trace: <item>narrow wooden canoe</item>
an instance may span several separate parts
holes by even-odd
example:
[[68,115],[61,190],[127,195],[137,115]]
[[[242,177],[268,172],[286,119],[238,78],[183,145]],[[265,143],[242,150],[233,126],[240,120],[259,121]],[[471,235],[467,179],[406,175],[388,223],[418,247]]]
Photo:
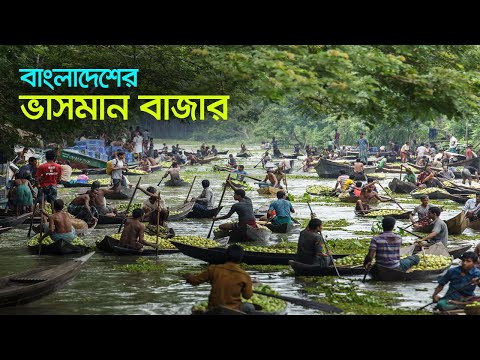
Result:
[[293,228],[294,227],[293,224],[289,223],[279,224],[281,225],[275,225],[270,223],[264,225],[274,233],[286,233],[290,232]]
[[399,281],[420,280],[424,280],[436,278],[440,274],[447,270],[451,266],[449,265],[441,269],[431,270],[418,270],[407,272],[389,268],[376,264],[374,264],[371,269],[369,273],[373,280],[380,281]]
[[[306,264],[292,260],[288,261],[294,271],[296,276],[336,276],[337,274],[335,268],[332,266],[326,267],[322,267],[318,265],[314,265]],[[337,266],[338,271],[341,276],[350,275],[363,275],[365,272],[364,266],[357,266],[347,267]]]
[[202,164],[206,164],[219,159],[217,158],[219,157],[214,156],[212,157],[206,157],[202,159],[197,159],[198,163]]
[[251,154],[250,154],[246,152],[244,153],[238,153],[237,152],[236,157],[245,157],[243,158],[251,157]]
[[470,223],[468,219],[465,215],[463,211],[461,211],[461,212],[452,218],[445,220],[445,222],[448,228],[449,235],[458,235],[462,234],[464,230],[468,227]]
[[122,190],[119,192],[109,193],[105,193],[105,198],[111,200],[125,200],[130,199],[130,198],[132,194],[129,194],[124,191],[126,190]]
[[29,220],[32,214],[33,213],[26,213],[17,217],[17,216],[6,217],[0,218],[0,226],[3,227],[14,227],[25,222],[25,221]]
[[447,199],[449,194],[447,194],[443,193],[439,188],[438,191],[434,191],[427,194],[419,193],[416,191],[419,189],[416,189],[412,191],[411,190],[410,195],[413,197],[411,198],[419,199],[424,195],[428,195],[429,199]]
[[[359,197],[357,196],[349,196],[351,195],[345,196],[340,196],[342,195],[341,193],[338,197],[338,198],[340,202],[351,203],[355,203],[358,201]],[[379,202],[377,198],[372,198],[369,203],[372,204],[378,204],[378,202]],[[386,197],[381,195],[378,196],[383,200],[393,200],[389,197]]]
[[124,221],[125,217],[123,216],[117,216],[113,217],[111,216],[99,215],[98,218],[98,224],[120,224]]
[[224,207],[222,206],[215,208],[210,210],[204,211],[193,210],[189,212],[186,217],[189,218],[211,218],[217,216],[217,215],[221,210]]
[[184,219],[192,209],[195,203],[192,201],[177,207],[173,208],[172,207],[169,211],[168,221],[178,221]]
[[182,180],[178,181],[175,181],[169,180],[164,183],[165,186],[176,187],[184,186],[188,186],[191,184]]
[[230,151],[228,150],[224,151],[219,151],[218,150],[217,155],[225,155]]
[[256,310],[252,312],[248,313],[243,312],[239,310],[232,309],[224,306],[220,306],[210,309],[206,311],[192,311],[192,315],[286,315],[286,310],[273,312],[263,311],[260,306],[254,304]]
[[214,239],[225,237],[229,237],[229,242],[244,242],[255,241],[263,243],[269,240],[272,233],[272,231],[268,229],[256,228],[247,225],[244,229],[240,229],[229,231],[224,231],[222,230],[218,231],[214,231]]
[[[315,170],[320,178],[335,178],[339,176],[339,170],[345,170],[346,174],[349,175],[353,174],[353,166],[339,162],[337,162],[321,158],[315,166]],[[368,176],[368,174],[375,173],[376,166],[364,166],[364,174]]]
[[93,252],[78,258],[70,260],[60,265],[39,268],[20,273],[15,274],[0,278],[0,307],[13,306],[29,303],[54,292],[62,287],[80,271],[81,267],[94,253]]
[[[148,256],[156,256],[156,249],[150,248],[145,249],[141,252],[135,251],[131,249],[127,249],[119,246],[119,240],[113,238],[107,235],[103,240],[96,242],[96,248],[101,251],[107,253],[112,254],[125,255]],[[158,249],[158,254],[171,254],[181,252],[177,249]]]
[[473,246],[469,244],[470,245],[464,245],[448,247],[447,249],[449,254],[455,259],[459,258],[467,251]]
[[[449,194],[443,194],[443,198],[448,199],[460,204],[465,204],[467,200],[471,199],[472,198],[467,195],[459,195],[453,194],[447,193]],[[449,190],[447,189],[446,189],[447,191]]]
[[408,182],[402,181],[396,178],[394,178],[388,185],[388,186],[392,192],[397,193],[404,193],[408,194],[412,192],[414,190],[418,188],[415,184]]
[[[399,219],[409,219],[409,214],[410,216],[411,211],[405,211],[405,212],[398,214],[393,214],[383,215],[385,216],[394,217],[392,218]],[[361,217],[369,217],[373,218],[373,216],[369,216],[367,212],[366,216],[359,211],[355,210],[355,215]],[[369,211],[380,210],[388,210],[386,209],[373,209]]]
[[78,245],[74,245],[69,242],[63,240],[59,240],[47,245],[43,244],[41,245],[40,254],[39,251],[39,245],[29,246],[28,247],[29,252],[34,255],[58,255],[81,254],[88,253],[92,249],[88,246]]
[[276,195],[278,191],[282,191],[283,190],[279,188],[275,188],[273,187],[270,186],[266,187],[257,189],[258,194],[263,195],[276,196]]

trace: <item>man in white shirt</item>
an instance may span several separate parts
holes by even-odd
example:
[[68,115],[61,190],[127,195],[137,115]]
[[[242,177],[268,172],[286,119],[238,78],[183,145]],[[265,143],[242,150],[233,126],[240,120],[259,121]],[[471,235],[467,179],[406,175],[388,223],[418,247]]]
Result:
[[143,137],[138,133],[140,132],[136,132],[136,134],[132,141],[134,145],[134,153],[138,154],[137,156],[137,160],[140,161],[142,157],[143,147]]
[[480,209],[480,193],[477,193],[475,199],[471,199],[467,200],[463,209],[463,211],[468,218],[472,221],[478,219],[478,213]]
[[422,159],[425,155],[427,153],[427,149],[424,145],[424,143],[421,143],[419,147],[418,147],[416,151],[417,157],[417,164],[419,163],[420,159]]
[[284,171],[285,173],[289,173],[290,168],[291,170],[291,165],[290,159],[288,159],[284,156],[286,155],[282,155],[282,160],[279,162],[278,167],[281,167]]
[[111,177],[113,184],[112,190],[116,191],[114,192],[119,192],[121,188],[120,185],[125,186],[126,186],[126,182],[123,175],[122,170],[126,170],[127,168],[124,164],[123,160],[125,159],[125,153],[121,151],[117,153],[117,157],[116,158],[112,160],[112,166]]
[[64,165],[63,163],[61,166],[61,176],[60,183],[67,182],[69,183],[71,179],[72,170],[73,170],[71,166],[69,161],[66,161]]
[[210,210],[215,208],[214,200],[214,196],[213,191],[209,188],[210,184],[209,180],[205,179],[206,180],[202,180],[202,184],[203,190],[199,197],[195,198],[192,198],[191,201],[195,201],[194,208],[193,206],[193,211],[205,211]]

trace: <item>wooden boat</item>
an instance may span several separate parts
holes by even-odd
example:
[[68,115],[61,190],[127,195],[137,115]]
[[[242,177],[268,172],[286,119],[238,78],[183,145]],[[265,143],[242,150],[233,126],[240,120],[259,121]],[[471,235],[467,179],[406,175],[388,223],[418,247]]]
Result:
[[165,186],[176,187],[184,186],[188,186],[191,184],[182,180],[176,181],[174,181],[170,179],[164,183]]
[[[150,256],[154,256],[157,254],[157,250],[152,248],[146,248],[141,252],[136,251],[132,249],[129,249],[119,246],[119,240],[113,238],[107,235],[100,241],[96,241],[96,248],[101,251],[106,253],[122,255]],[[158,249],[158,254],[171,254],[181,252],[177,249]]]
[[264,226],[271,230],[274,233],[288,233],[293,229],[294,225],[290,223],[286,223],[278,225],[273,225],[275,224],[267,223],[269,224],[265,224]]
[[39,253],[39,245],[29,246],[28,245],[28,249],[31,254],[38,255],[58,255],[79,254],[83,254],[91,251],[91,247],[87,246],[79,245],[74,245],[69,242],[63,240],[59,240],[47,245],[43,244],[42,245]]
[[[342,194],[339,195],[338,198],[340,202],[351,203],[356,203],[359,199],[359,197],[357,196],[351,196],[347,193],[348,196],[341,196]],[[369,203],[372,204],[378,204],[378,202],[379,202],[377,198],[372,198]],[[381,195],[378,196],[383,200],[393,200],[389,197],[386,197]]]
[[[106,174],[106,168],[93,168],[91,169],[83,169],[88,171],[89,175],[97,175]],[[72,171],[72,175],[79,175],[83,173],[82,171]]]
[[419,199],[424,195],[428,195],[429,199],[443,199],[447,197],[445,196],[449,196],[440,190],[442,189],[437,188],[435,188],[439,190],[438,191],[434,191],[427,194],[419,193],[417,192],[421,189],[416,189],[411,192],[410,191],[410,195],[413,197],[411,198]]
[[269,204],[264,204],[266,205],[263,205],[259,208],[254,211],[254,214],[256,218],[261,218],[262,216],[266,216],[269,208]]
[[422,280],[433,279],[445,271],[450,267],[450,264],[444,268],[432,270],[422,270],[408,271],[406,272],[394,269],[388,268],[374,263],[369,273],[373,280],[380,281],[399,281]]
[[168,221],[178,221],[184,219],[192,209],[195,203],[191,201],[191,202],[186,203],[174,208],[170,208],[169,212]]
[[263,228],[254,228],[248,225],[243,229],[238,229],[230,231],[222,230],[214,232],[214,239],[225,237],[229,237],[229,242],[237,242],[252,241],[256,241],[264,243],[264,242],[268,241],[272,233],[271,230]]
[[[443,198],[445,198],[453,201],[460,204],[465,204],[467,200],[471,199],[472,198],[465,194],[461,195],[456,195],[452,194],[448,193],[450,194],[443,194]],[[448,191],[447,188],[446,190]]]
[[469,226],[469,221],[468,219],[465,215],[463,211],[460,212],[460,213],[453,217],[447,220],[445,220],[445,222],[448,228],[448,231],[449,235],[458,235],[462,234],[465,229]]
[[474,195],[479,191],[473,188],[465,187],[457,185],[458,186],[453,187],[449,186],[445,186],[444,189],[445,190],[450,194],[455,195]]
[[[468,160],[464,160],[455,162],[448,164],[449,167],[462,167],[471,166],[477,168],[479,168],[480,162],[480,158],[476,157]],[[418,170],[423,171],[424,171],[425,167],[426,166],[419,166],[415,164],[409,163],[408,164],[408,165]],[[431,167],[432,169],[433,170],[438,172],[444,170],[441,168],[435,167]]]
[[219,157],[214,156],[210,156],[212,157],[205,157],[202,159],[197,159],[198,163],[202,164],[206,164],[219,159],[217,158]]
[[186,217],[189,218],[211,218],[217,216],[217,215],[221,210],[224,207],[222,206],[215,208],[210,210],[204,211],[193,210],[189,212]]
[[283,154],[283,157],[289,159],[296,159],[298,158],[298,154],[291,155],[287,155]]
[[271,187],[272,186],[270,186],[266,187],[257,189],[258,194],[263,195],[265,195],[276,196],[276,195],[278,191],[282,191],[283,189]]
[[414,190],[418,188],[415,184],[408,182],[402,181],[396,178],[394,178],[388,185],[388,186],[392,192],[397,193],[404,193],[408,194],[412,192]]
[[129,198],[133,195],[125,192],[124,193],[125,189],[123,189],[119,192],[109,193],[105,193],[105,198],[111,200],[124,200],[131,199]]
[[[149,167],[151,168],[150,169],[150,172],[144,171],[145,170],[134,168],[136,169],[130,169],[125,172],[124,171],[124,175],[133,176],[142,176],[151,174],[152,172],[161,170],[164,167],[160,164]],[[130,170],[138,170],[142,172],[133,172]]]
[[[336,276],[337,274],[335,268],[332,266],[326,267],[322,267],[318,265],[313,265],[301,263],[294,260],[290,260],[289,263],[294,271],[296,276]],[[340,276],[351,275],[363,275],[366,271],[364,267],[360,265],[356,266],[337,266],[337,269],[340,275]]]
[[60,158],[66,160],[70,161],[72,167],[80,169],[89,167],[94,168],[103,168],[105,169],[107,165],[107,161],[105,161],[88,156],[75,150],[63,149],[61,151]]
[[126,216],[113,216],[99,215],[98,218],[98,223],[99,225],[116,224],[120,224],[124,221],[125,217]]
[[[409,214],[410,216],[411,211],[406,211],[404,212],[399,214],[395,214],[383,215],[385,216],[394,217],[392,218],[399,219],[409,219]],[[361,217],[369,217],[367,212],[366,216],[359,211],[355,210],[355,215]],[[378,210],[389,210],[387,209],[372,209],[367,211],[370,212]]]
[[466,315],[465,310],[466,309],[459,309],[447,310],[441,311],[437,309],[435,309],[432,311],[433,315]]
[[217,155],[225,155],[230,151],[228,150],[224,151],[217,151]]
[[0,226],[3,227],[14,227],[25,222],[25,221],[29,220],[32,214],[31,211],[30,213],[26,213],[19,216],[12,216],[4,217],[0,218]]
[[469,244],[470,245],[461,245],[457,246],[447,247],[448,252],[454,259],[459,258],[467,251],[473,246]]
[[469,220],[469,224],[468,227],[475,230],[480,230],[480,219],[476,219],[478,220],[470,221]]
[[236,157],[245,157],[243,158],[251,157],[251,154],[247,153],[249,152],[246,152],[242,153],[238,153],[237,152]]
[[8,231],[14,228],[12,227],[0,227],[0,234]]
[[[184,255],[213,264],[221,264],[225,262],[225,254],[227,249],[225,247],[205,248],[198,247],[170,240],[170,242],[176,246]],[[245,251],[242,263],[253,265],[288,265],[290,260],[294,260],[297,254],[259,252]],[[335,258],[340,258],[348,255],[343,254],[337,254],[332,256]]]
[[20,273],[10,275],[0,278],[0,307],[15,306],[28,303],[50,294],[61,288],[79,272],[82,266],[95,252],[92,252],[81,257],[67,261],[59,265],[39,268]]
[[[340,170],[344,170],[347,175],[353,175],[353,166],[346,164],[325,159],[320,158],[318,162],[314,168],[320,178],[338,178]],[[364,174],[367,175],[375,172],[376,167],[372,166],[364,166]]]

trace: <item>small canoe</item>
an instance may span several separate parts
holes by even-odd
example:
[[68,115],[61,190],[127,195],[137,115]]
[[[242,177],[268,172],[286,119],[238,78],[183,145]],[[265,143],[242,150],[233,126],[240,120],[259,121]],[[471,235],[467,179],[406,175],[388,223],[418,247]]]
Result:
[[110,224],[120,224],[124,221],[125,217],[123,216],[113,216],[99,215],[98,218],[98,223],[99,225]]
[[[410,195],[413,197],[411,198],[419,199],[424,195],[428,195],[429,199],[444,199],[448,198],[448,194],[445,194],[445,192],[441,190],[443,189],[436,188],[436,191],[433,191],[429,193],[423,193],[417,192],[421,189],[416,189],[411,192],[410,191]],[[433,188],[428,188],[431,189]]]
[[176,187],[184,186],[188,186],[191,184],[182,180],[178,180],[174,181],[173,180],[169,180],[164,183],[165,186]]
[[[381,215],[383,216],[387,216],[392,217],[396,219],[409,219],[409,214],[410,216],[411,211],[407,211],[400,213],[396,213]],[[371,215],[368,214],[371,212],[379,210],[389,210],[387,209],[371,209],[370,211],[369,209],[367,214],[363,214],[360,212],[356,210],[355,211],[355,215],[361,217],[375,217]]]
[[254,304],[256,310],[248,313],[233,309],[224,306],[220,306],[204,311],[192,311],[192,315],[285,315],[287,310],[273,312],[263,311],[260,306]]
[[448,269],[451,266],[449,265],[440,269],[430,270],[422,270],[408,271],[406,272],[394,269],[389,268],[376,264],[374,264],[369,272],[373,280],[380,281],[398,281],[421,280],[433,279]]
[[32,213],[26,213],[19,216],[14,216],[4,217],[0,218],[0,226],[3,227],[14,227],[25,222],[31,218]]
[[254,228],[247,225],[244,229],[240,229],[229,231],[222,230],[214,232],[214,239],[225,237],[229,237],[229,242],[234,242],[255,241],[263,243],[269,240],[272,233],[272,231],[267,228]]
[[[322,267],[319,265],[314,265],[306,264],[292,260],[288,262],[294,271],[296,276],[336,276],[337,274],[335,268],[332,266],[326,267]],[[365,268],[360,265],[356,266],[349,266],[351,267],[343,266],[337,266],[337,269],[340,275],[340,276],[351,275],[363,275],[365,272]]]
[[283,154],[283,157],[289,159],[296,159],[298,158],[298,154],[291,155],[287,155]]
[[468,227],[470,223],[468,219],[465,215],[463,211],[461,211],[461,212],[452,218],[445,220],[445,222],[448,228],[448,231],[449,235],[458,235],[462,234],[464,230]]
[[130,199],[130,198],[132,194],[130,194],[126,193],[123,189],[119,192],[109,193],[105,193],[105,198],[111,200],[125,200]]
[[[467,200],[471,199],[472,198],[465,194],[459,195],[461,194],[453,194],[447,193],[449,194],[443,194],[443,198],[446,199],[448,199],[460,204],[465,204]],[[449,190],[447,189],[446,189],[447,191]]]
[[28,246],[29,252],[34,255],[58,255],[81,254],[88,253],[92,248],[88,246],[78,245],[74,245],[69,242],[63,240],[59,240],[47,245],[43,244],[41,246],[40,253],[39,252],[39,247],[40,245]]
[[273,225],[275,224],[267,223],[269,224],[265,224],[264,226],[271,230],[274,233],[288,233],[293,229],[294,225],[290,223],[286,223],[278,225]]
[[396,178],[394,178],[388,185],[388,186],[392,192],[397,193],[404,193],[408,194],[412,192],[414,190],[418,188],[415,184],[408,182],[402,181]]
[[206,164],[219,159],[217,158],[219,157],[214,156],[212,157],[206,157],[202,159],[197,159],[198,163],[202,164]]
[[[119,246],[119,240],[113,238],[107,235],[106,235],[103,240],[97,241],[96,245],[97,249],[103,252],[112,254],[125,255],[148,256],[156,256],[156,249],[151,248],[147,248],[140,252],[122,247]],[[158,249],[158,254],[171,254],[181,252],[177,249]]]
[[211,218],[217,216],[217,215],[221,210],[224,207],[222,206],[209,210],[205,211],[193,210],[189,212],[186,217],[189,218]]
[[192,209],[195,203],[191,201],[187,203],[180,206],[174,208],[170,208],[169,213],[169,215],[167,219],[169,221],[178,221],[184,219]]
[[230,151],[228,150],[224,151],[219,151],[218,150],[217,155],[225,155]]
[[447,247],[448,253],[455,259],[459,258],[467,251],[473,246],[469,244],[470,245],[461,245],[457,246]]
[[[339,195],[338,198],[340,202],[351,203],[356,203],[359,199],[359,197],[357,196],[351,196],[347,193],[348,194],[343,196],[341,195],[346,193],[343,193]],[[378,202],[379,202],[377,198],[372,198],[369,203],[372,204],[378,204]],[[385,201],[386,200],[392,201],[393,200],[389,197],[379,195],[380,198]]]
[[256,218],[261,218],[263,216],[267,216],[267,213],[269,208],[269,204],[265,204],[267,205],[263,205],[259,208],[254,211],[254,214]]
[[245,157],[243,158],[251,157],[251,154],[250,154],[246,152],[242,153],[238,153],[237,152],[236,157]]
[[0,278],[0,307],[15,306],[31,302],[50,294],[61,288],[79,272],[82,266],[94,253],[94,251],[84,256],[67,261],[59,265],[39,268],[20,273],[14,274]]

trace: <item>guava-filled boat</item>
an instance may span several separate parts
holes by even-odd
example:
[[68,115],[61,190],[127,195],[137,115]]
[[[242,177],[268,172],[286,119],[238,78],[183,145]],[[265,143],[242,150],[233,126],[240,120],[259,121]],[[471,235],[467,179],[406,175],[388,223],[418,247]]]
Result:
[[[289,263],[294,271],[296,276],[336,276],[337,272],[333,266],[323,267],[319,265],[314,265],[298,262],[294,260],[290,260]],[[340,275],[340,276],[351,275],[363,275],[365,272],[365,268],[360,265],[355,266],[337,266],[337,269]]]
[[408,182],[402,181],[396,178],[394,178],[388,185],[388,186],[392,192],[397,193],[403,193],[408,194],[412,192],[414,190],[418,188],[415,184]]
[[168,221],[178,221],[184,219],[190,212],[192,210],[195,203],[191,201],[185,204],[183,204],[174,208],[171,208],[169,211]]
[[[464,230],[468,227],[470,223],[468,219],[462,211],[455,216],[447,220],[444,220],[447,226],[449,235],[458,235],[462,234]],[[430,233],[433,229],[433,224],[429,224],[422,226],[413,226],[413,231],[425,233]]]
[[[213,264],[223,264],[225,261],[225,256],[227,249],[224,247],[206,248],[198,247],[170,240],[170,242],[174,245],[185,255]],[[245,251],[242,263],[253,265],[288,265],[290,260],[292,260],[296,257],[296,253],[273,253],[261,252]],[[333,255],[334,258],[348,256],[347,255],[342,255]]]
[[[392,217],[396,219],[409,219],[409,214],[410,216],[411,211],[402,211],[404,212],[397,213],[393,212],[389,214],[385,214],[380,216],[387,216]],[[359,211],[355,210],[355,215],[361,217],[368,217],[372,218],[376,216],[374,215],[374,211],[387,210],[391,210],[389,209],[373,209],[365,211],[368,213],[364,214]],[[373,214],[371,215],[370,215],[372,212]]]
[[198,159],[197,162],[201,164],[206,164],[219,159],[217,158],[219,157],[213,156],[208,156],[210,157],[205,157],[202,159]]
[[[141,252],[119,246],[119,240],[116,239],[110,236],[106,235],[103,240],[97,241],[96,245],[97,249],[103,252],[111,254],[124,255],[149,256],[154,256],[157,254],[157,250],[152,248],[146,248]],[[181,252],[177,249],[158,249],[158,254],[171,254]]]
[[[339,171],[344,170],[347,175],[353,174],[353,167],[348,161],[347,164],[341,162],[341,161],[337,162],[325,159],[320,158],[318,162],[315,166],[315,170],[320,178],[335,178],[339,176]],[[375,173],[376,166],[364,166],[364,174],[367,175],[371,173]]]
[[0,307],[13,306],[19,305],[31,302],[50,294],[61,288],[79,272],[82,266],[95,252],[92,252],[81,257],[67,261],[59,265],[39,268],[7,276],[0,278]]
[[29,252],[34,255],[60,255],[79,254],[83,254],[91,251],[91,247],[87,245],[75,245],[69,242],[62,240],[57,240],[50,244],[42,244],[40,249],[40,245],[27,245]]
[[170,179],[163,184],[166,186],[175,187],[188,186],[191,184],[189,183],[184,181],[180,179],[181,180],[172,180]]
[[273,232],[269,229],[260,227],[256,228],[246,225],[246,227],[229,231],[225,230],[214,231],[214,239],[229,237],[229,242],[255,241],[260,242],[266,242],[270,237]]
[[272,186],[268,186],[266,187],[265,187],[257,189],[258,194],[263,195],[277,196],[276,195],[278,191],[283,191],[283,189],[271,187]]

